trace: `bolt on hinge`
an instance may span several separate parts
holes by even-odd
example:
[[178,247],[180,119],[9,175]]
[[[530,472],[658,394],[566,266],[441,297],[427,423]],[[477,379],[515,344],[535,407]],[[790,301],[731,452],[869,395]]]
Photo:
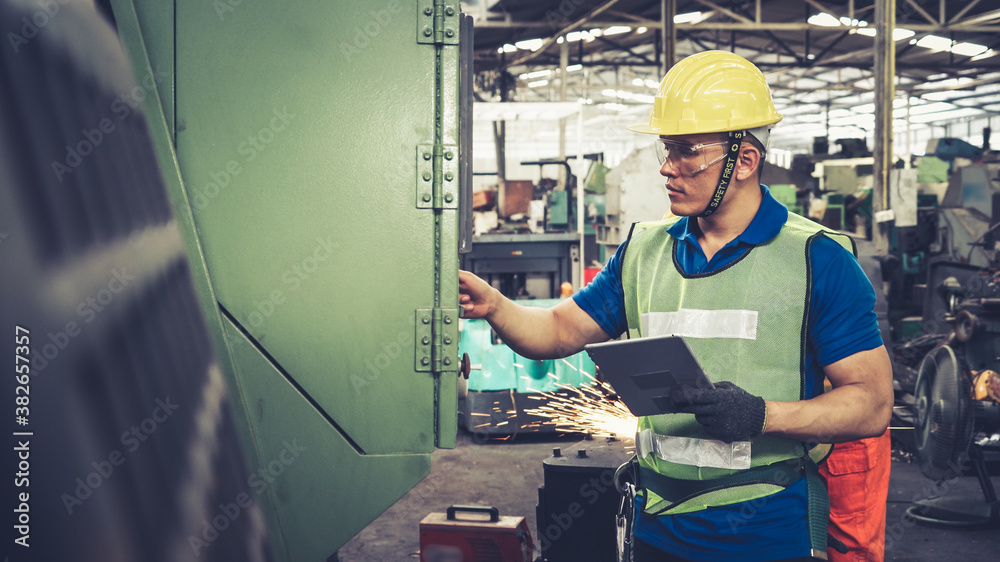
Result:
[[417,44],[457,45],[459,38],[459,17],[460,11],[457,0],[418,0],[417,21]]
[[458,309],[426,308],[416,310],[415,357],[415,371],[420,372],[433,372],[458,371],[460,366],[458,359]]
[[454,144],[422,144],[417,146],[416,157],[416,207],[431,209],[457,209],[459,185],[458,176],[458,146]]

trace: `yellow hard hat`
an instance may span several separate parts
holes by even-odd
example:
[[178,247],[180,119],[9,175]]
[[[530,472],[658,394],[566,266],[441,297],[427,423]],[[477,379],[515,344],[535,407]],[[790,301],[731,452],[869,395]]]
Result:
[[748,60],[731,52],[714,50],[695,54],[680,61],[671,68],[660,84],[648,124],[629,126],[630,131],[659,135],[679,135],[747,130],[777,123],[783,118],[774,108],[769,87],[762,72]]

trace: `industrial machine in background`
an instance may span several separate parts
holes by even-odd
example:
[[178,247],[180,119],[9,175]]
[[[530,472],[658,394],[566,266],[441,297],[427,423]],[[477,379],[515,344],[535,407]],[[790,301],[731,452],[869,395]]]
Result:
[[[918,501],[907,511],[917,522],[950,527],[978,527],[1000,523],[1000,504],[990,477],[989,459],[994,466],[1000,466],[1000,377],[997,372],[1000,367],[1000,269],[995,261],[985,268],[951,262],[936,262],[931,265],[928,284],[933,288],[925,294],[925,327],[934,331],[918,337],[933,343],[934,347],[922,360],[913,393],[912,417],[915,428],[914,445],[922,473],[929,478],[940,481],[957,477],[971,470],[978,477],[983,498],[972,498],[952,495]],[[1000,192],[993,196],[1000,203]],[[921,349],[915,345],[910,350]]]
[[[569,293],[588,281],[581,276],[581,263],[585,255],[595,261],[604,257],[603,247],[595,245],[595,229],[604,219],[606,166],[594,158],[584,181],[584,231],[582,237],[577,228],[577,180],[566,160],[541,160],[522,164],[539,165],[542,170],[556,166],[565,167],[566,185],[561,190],[555,180],[543,178],[536,184],[529,181],[506,181],[498,193],[477,192],[480,203],[475,212],[477,224],[488,223],[488,232],[474,235],[471,252],[463,256],[462,267],[481,277],[506,296],[525,306],[553,307],[567,288]],[[507,437],[522,433],[557,432],[553,421],[524,411],[545,405],[543,393],[564,391],[593,383],[596,370],[588,356],[582,352],[563,359],[546,361],[530,360],[515,353],[497,337],[485,320],[462,320],[459,352],[479,367],[471,371],[459,399],[460,422],[465,429],[480,437]],[[585,243],[581,255],[581,238]]]
[[597,232],[597,241],[613,253],[626,239],[632,224],[641,221],[658,220],[664,217],[669,210],[669,200],[664,185],[663,177],[659,174],[654,147],[650,146],[633,151],[605,175],[606,204],[604,222],[595,227]]
[[473,237],[472,251],[464,256],[462,267],[481,277],[505,295],[513,299],[548,299],[560,296],[562,283],[568,283],[578,287],[580,283],[580,237],[577,233],[555,233],[486,234]]
[[[867,147],[865,139],[851,138],[835,140],[841,150],[830,154],[828,137],[815,137],[813,145],[813,154],[797,154],[793,156],[790,170],[778,181],[764,183],[772,187],[772,194],[790,209],[830,228],[856,233],[863,238],[871,238],[872,211],[871,202],[872,177],[874,161],[871,151]],[[773,166],[767,164],[764,169],[766,175]]]
[[523,165],[538,165],[543,172],[554,167],[565,168],[566,184],[560,186],[556,180],[543,177],[536,183],[528,180],[506,180],[494,190],[489,189],[475,192],[474,197],[478,203],[474,208],[475,233],[471,251],[463,257],[462,267],[480,276],[511,298],[555,298],[560,296],[562,283],[570,283],[575,290],[585,284],[581,265],[604,261],[603,249],[595,243],[595,229],[604,219],[604,174],[607,169],[599,160],[600,155],[586,155],[590,164],[583,185],[583,234],[578,229],[577,179],[566,159],[522,162]]
[[[891,343],[898,403],[910,408],[896,412],[897,418],[914,425],[913,448],[924,476],[939,482],[972,472],[979,480],[983,498],[950,495],[916,501],[906,512],[918,523],[950,527],[977,527],[1000,524],[1000,503],[989,475],[1000,466],[1000,354],[1000,262],[997,258],[997,242],[1000,238],[1000,165],[987,150],[973,153],[984,155],[979,162],[953,166],[941,203],[935,193],[912,194],[917,202],[914,224],[890,229],[890,253],[882,258],[893,333]],[[930,142],[928,149],[942,161],[952,160],[957,149],[972,155],[966,144],[939,140]]]
[[[460,419],[464,429],[478,436],[498,436],[557,431],[555,424],[550,419],[525,412],[544,405],[546,400],[542,393],[559,392],[595,383],[596,366],[584,351],[563,359],[539,361],[520,356],[503,343],[484,319],[462,319],[461,324],[462,337],[459,347],[459,354],[468,354],[469,362],[478,366],[471,370],[467,382],[467,390],[461,393],[459,400]],[[560,299],[519,300],[520,305],[548,308],[558,303]]]
[[[986,455],[1000,451],[1000,390],[1000,377],[991,369],[970,370],[969,359],[986,346],[992,354],[990,363],[996,363],[996,343],[1000,330],[974,326],[973,315],[962,305],[957,320],[957,329],[955,347],[945,344],[927,355],[922,364],[917,384],[915,400],[915,448],[921,471],[926,477],[939,482],[958,477],[970,469],[978,479],[983,496],[979,498],[951,494],[917,500],[906,512],[919,523],[935,526],[973,528],[1000,524],[1000,506],[987,464]],[[974,392],[977,377],[972,375],[983,373],[993,389],[984,396],[978,398]],[[995,299],[1000,303],[1000,284],[995,279],[984,293],[989,295],[976,300]],[[990,316],[999,316],[996,309]],[[976,334],[977,329],[986,333]]]
[[[533,207],[529,213],[529,228],[536,230],[540,227],[545,231],[559,231],[576,232],[578,208],[576,201],[578,178],[573,174],[568,159],[528,161],[521,162],[522,165],[538,165],[542,173],[549,165],[557,165],[565,168],[566,184],[561,187],[555,179],[542,178],[535,186],[532,199]],[[588,169],[583,181],[583,213],[584,235],[593,237],[595,224],[600,224],[604,213],[605,199],[605,176],[609,168],[602,163],[603,154],[588,154],[583,157],[589,162]],[[585,258],[598,259],[594,252],[585,251]],[[541,208],[541,213],[534,210]]]
[[[178,222],[211,316],[220,318],[210,327],[224,379],[233,396],[235,436],[249,454],[248,470],[257,471],[273,465],[290,443],[304,449],[256,494],[278,560],[324,560],[429,473],[433,449],[455,447],[457,427],[458,320],[457,255],[470,244],[470,212],[471,20],[461,15],[458,0],[413,0],[383,4],[319,1],[234,5],[187,0],[110,0],[115,21],[142,89],[118,91],[152,115],[150,128],[179,218]],[[247,481],[240,468],[232,480]]]
[[[982,161],[960,165],[947,175],[946,189],[939,189],[936,184],[916,184],[916,193],[900,194],[913,200],[908,213],[897,213],[889,229],[889,251],[881,260],[884,288],[888,299],[897,385],[905,394],[914,392],[920,361],[953,329],[947,317],[950,312],[940,301],[941,283],[954,274],[962,279],[970,271],[982,276],[996,267],[994,245],[1000,237],[993,228],[1000,213],[1000,207],[993,203],[995,194],[1000,192],[1000,159],[994,160],[991,152]],[[930,142],[928,148],[955,146],[937,139]],[[948,153],[936,157],[933,153],[927,156],[947,163]],[[904,222],[902,214],[908,214]]]

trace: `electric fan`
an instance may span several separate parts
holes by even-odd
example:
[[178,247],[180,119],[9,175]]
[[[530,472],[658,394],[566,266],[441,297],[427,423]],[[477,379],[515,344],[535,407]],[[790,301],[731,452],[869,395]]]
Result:
[[972,399],[972,382],[964,363],[950,346],[944,345],[929,353],[921,364],[915,390],[915,444],[921,471],[926,477],[936,481],[945,481],[961,476],[966,465],[970,462],[979,480],[985,498],[942,495],[938,497],[918,501],[906,511],[917,523],[938,526],[974,528],[995,524],[998,520],[998,503],[996,493],[988,473],[982,447],[973,441],[978,432],[990,433],[1000,430],[1000,404]]

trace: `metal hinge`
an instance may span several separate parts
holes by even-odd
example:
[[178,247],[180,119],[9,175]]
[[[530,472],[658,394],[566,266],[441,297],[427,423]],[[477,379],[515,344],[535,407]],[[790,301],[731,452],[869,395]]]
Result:
[[416,207],[432,209],[458,209],[458,201],[459,182],[458,173],[458,147],[454,144],[422,144],[417,147],[416,157],[417,161],[416,196]]
[[420,44],[457,45],[459,41],[459,15],[460,11],[457,0],[418,0],[417,41]]
[[458,342],[459,338],[458,321],[459,317],[457,309],[427,308],[416,310],[415,357],[415,371],[423,372],[458,371],[460,366],[458,359]]

